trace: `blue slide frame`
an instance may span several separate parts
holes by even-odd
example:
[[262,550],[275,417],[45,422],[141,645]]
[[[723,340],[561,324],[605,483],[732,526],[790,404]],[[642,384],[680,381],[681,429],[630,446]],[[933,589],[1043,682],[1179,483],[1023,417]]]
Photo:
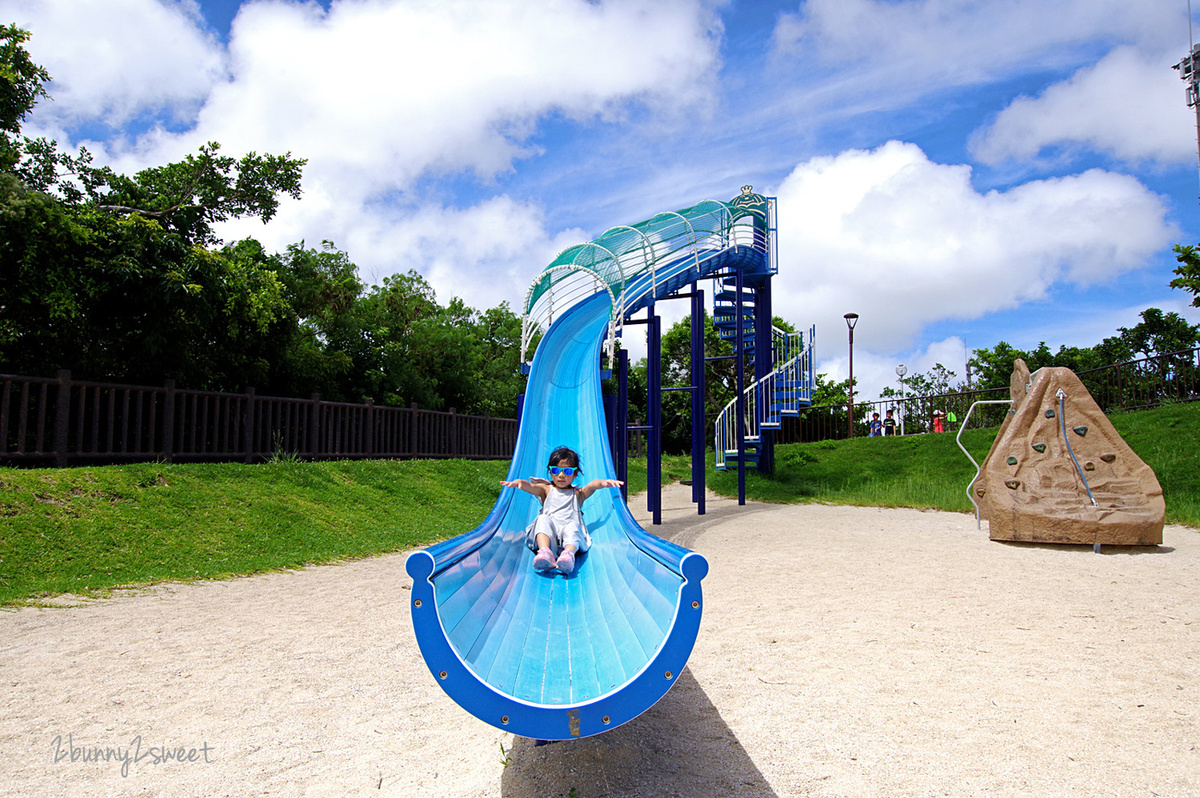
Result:
[[[474,716],[512,734],[543,740],[566,740],[603,733],[635,718],[655,704],[674,685],[693,648],[703,612],[701,581],[709,570],[705,557],[645,532],[632,517],[618,489],[601,489],[589,497],[582,510],[593,542],[570,576],[532,569],[533,553],[524,545],[525,530],[540,508],[534,496],[504,487],[490,515],[474,530],[410,555],[405,566],[412,579],[411,611],[416,638],[430,672],[448,695]],[[530,370],[520,428],[508,479],[545,477],[549,451],[567,445],[582,455],[578,485],[596,478],[616,478],[601,394],[600,355],[613,311],[609,294],[602,291],[578,302],[555,320],[538,346]],[[756,270],[764,265],[764,253],[740,245],[695,252],[665,269],[645,305],[696,280],[730,268]]]

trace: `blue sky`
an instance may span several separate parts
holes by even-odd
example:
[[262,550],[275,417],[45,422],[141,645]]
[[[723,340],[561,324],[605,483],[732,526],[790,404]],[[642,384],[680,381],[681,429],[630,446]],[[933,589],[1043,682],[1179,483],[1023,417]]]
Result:
[[[530,280],[564,246],[705,198],[731,199],[745,183],[779,199],[780,271],[775,288],[776,313],[801,327],[816,323],[818,369],[843,379],[848,365],[844,312],[858,312],[854,370],[866,395],[893,381],[897,363],[921,372],[940,362],[962,377],[968,350],[1005,340],[1020,347],[1094,344],[1153,305],[1200,320],[1183,292],[1170,290],[1174,243],[1200,243],[1196,127],[1174,65],[1189,49],[1187,0],[818,0],[779,2],[688,0],[472,0],[337,0],[303,3],[280,0],[0,0],[2,14],[32,31],[29,50],[52,74],[51,95],[27,120],[25,132],[92,149],[98,160],[128,171],[173,160],[214,139],[230,154],[289,151],[308,160],[302,200],[286,202],[269,226],[246,219],[220,231],[230,240],[251,234],[272,248],[330,240],[348,252],[368,281],[416,268],[446,301],[454,294],[481,310],[505,300],[517,308]],[[666,306],[669,322],[686,308]]]

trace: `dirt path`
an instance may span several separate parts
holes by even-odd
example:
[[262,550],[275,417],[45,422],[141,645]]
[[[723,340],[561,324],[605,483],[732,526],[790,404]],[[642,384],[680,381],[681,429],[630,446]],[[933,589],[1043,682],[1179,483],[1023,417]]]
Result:
[[1161,548],[1092,553],[1091,549],[992,543],[968,515],[865,508],[747,505],[710,497],[708,515],[695,517],[685,488],[666,491],[664,524],[657,532],[698,550],[710,560],[704,622],[688,668],[668,696],[639,719],[600,737],[537,748],[474,719],[443,695],[419,657],[409,621],[403,555],[229,581],[170,586],[78,607],[0,612],[0,796],[221,795],[574,796],[1193,796],[1200,795],[1200,531],[1168,526]]

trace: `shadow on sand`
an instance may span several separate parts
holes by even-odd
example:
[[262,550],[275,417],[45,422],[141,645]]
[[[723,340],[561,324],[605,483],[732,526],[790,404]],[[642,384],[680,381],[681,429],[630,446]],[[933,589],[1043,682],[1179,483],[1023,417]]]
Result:
[[1055,551],[1070,550],[1090,554],[1097,553],[1105,555],[1129,555],[1162,554],[1170,553],[1175,551],[1174,547],[1164,545],[1144,546],[1105,544],[1100,547],[1100,551],[1096,552],[1092,544],[1068,544],[1015,541],[991,541],[1013,548],[1023,548],[1049,550]]
[[776,796],[689,670],[685,669],[672,689],[652,709],[615,730],[594,737],[539,746],[528,738],[517,738],[508,754],[510,761],[500,778],[504,798],[548,798],[552,796],[595,798],[607,796],[662,798],[681,795],[691,798],[726,798],[730,796]]

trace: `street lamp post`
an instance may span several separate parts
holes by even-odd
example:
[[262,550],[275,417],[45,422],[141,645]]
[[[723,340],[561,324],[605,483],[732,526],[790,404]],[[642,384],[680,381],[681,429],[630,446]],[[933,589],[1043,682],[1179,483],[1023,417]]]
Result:
[[[1180,78],[1186,83],[1186,101],[1189,108],[1195,109],[1196,119],[1198,151],[1200,151],[1200,45],[1190,44],[1189,54],[1172,67],[1180,72]],[[1189,28],[1189,40],[1191,37],[1190,21],[1191,17],[1191,4],[1189,0],[1188,6]]]
[[[898,382],[900,386],[900,393],[902,401],[902,411],[907,411],[907,405],[904,401],[905,395],[903,379],[907,372],[907,368],[903,363],[896,367],[896,373],[898,377]],[[900,434],[904,435],[904,419],[907,412],[902,412],[900,418]]]
[[849,334],[849,392],[848,415],[848,433],[850,438],[854,438],[853,415],[853,403],[854,391],[853,368],[853,355],[854,329],[859,317],[857,313],[848,313],[844,315],[848,328]]

